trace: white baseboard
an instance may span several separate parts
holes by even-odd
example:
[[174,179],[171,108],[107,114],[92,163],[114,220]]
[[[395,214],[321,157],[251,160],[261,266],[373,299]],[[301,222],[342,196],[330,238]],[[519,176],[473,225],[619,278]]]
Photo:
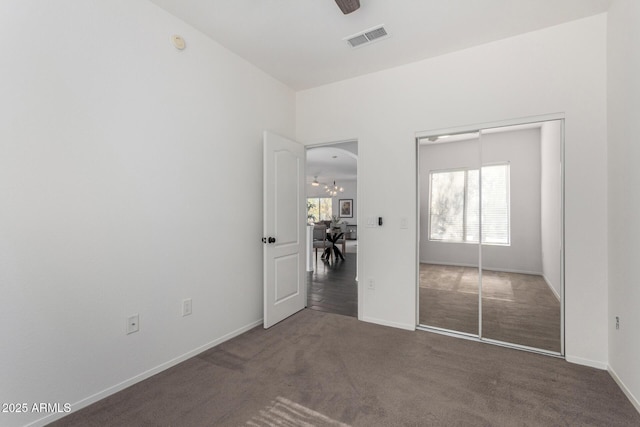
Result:
[[607,369],[611,376],[618,385],[629,400],[633,405],[640,414],[640,401],[633,394],[619,377],[615,371],[610,365]]
[[[490,271],[502,272],[511,273],[533,275],[538,275],[544,277],[542,272],[538,272],[522,270],[513,269],[495,268],[483,267],[483,270]],[[444,262],[428,260],[420,260],[420,263],[438,265],[461,267],[478,268],[478,265],[459,263]]]
[[444,262],[429,260],[420,260],[420,263],[426,264],[441,265],[449,266],[464,267],[476,268],[479,266],[478,265],[459,263]]
[[554,287],[544,274],[542,276],[549,288],[557,299],[559,301],[561,301],[561,297],[560,296]]
[[502,272],[520,274],[531,275],[542,276],[542,272],[529,271],[525,270],[510,269],[496,268],[483,267],[483,270],[489,271]]
[[607,370],[608,366],[607,363],[577,357],[573,356],[566,355],[565,360],[572,363],[581,365],[591,367],[602,370]]
[[[233,331],[219,338],[166,362],[122,382],[81,400],[75,403],[71,404],[71,413],[75,412],[98,401],[146,379],[154,375],[172,367],[207,350],[233,338],[263,323],[263,319],[260,319]],[[68,413],[55,413],[30,423],[25,427],[38,427],[43,426],[70,414]]]
[[385,326],[397,328],[411,331],[415,331],[416,325],[400,323],[392,322],[387,321],[382,319],[372,318],[367,316],[363,316],[360,320],[367,322]]

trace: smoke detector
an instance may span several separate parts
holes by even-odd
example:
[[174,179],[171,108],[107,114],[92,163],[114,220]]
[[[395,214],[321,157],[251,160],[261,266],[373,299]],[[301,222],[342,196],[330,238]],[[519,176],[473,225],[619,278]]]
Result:
[[359,47],[366,44],[389,37],[389,35],[383,25],[381,25],[365,30],[344,38],[345,41],[353,48]]

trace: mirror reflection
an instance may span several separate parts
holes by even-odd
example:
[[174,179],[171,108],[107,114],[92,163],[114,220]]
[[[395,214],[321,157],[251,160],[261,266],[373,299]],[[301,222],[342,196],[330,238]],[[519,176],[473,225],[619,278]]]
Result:
[[419,141],[420,183],[420,243],[419,324],[476,336],[485,339],[557,353],[562,353],[561,338],[562,181],[561,173],[562,122],[558,120],[482,130],[476,133],[439,138],[432,137]]
[[540,123],[483,130],[481,135],[482,169],[482,222],[483,244],[481,249],[482,267],[482,337],[560,353],[561,311],[560,307],[561,189],[561,121]]
[[479,328],[479,229],[479,174],[480,158],[479,133],[439,137],[427,141],[419,147],[421,201],[421,217],[419,307],[419,323],[433,327],[456,331],[477,336]]

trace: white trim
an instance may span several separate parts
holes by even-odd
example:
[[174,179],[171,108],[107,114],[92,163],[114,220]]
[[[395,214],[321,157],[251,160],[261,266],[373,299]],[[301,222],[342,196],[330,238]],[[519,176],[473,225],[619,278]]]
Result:
[[560,185],[560,211],[561,216],[560,221],[560,236],[561,240],[560,245],[560,285],[561,331],[561,353],[566,355],[566,307],[566,293],[565,288],[566,284],[565,273],[566,275],[565,264],[565,238],[566,240],[565,231],[565,158],[565,122],[564,118],[560,121],[561,128],[561,148]]
[[531,275],[542,276],[542,272],[536,272],[524,270],[511,269],[495,268],[483,267],[484,272],[485,271],[489,271],[502,272],[520,274]]
[[374,318],[366,316],[363,316],[361,320],[367,322],[385,326],[397,328],[410,331],[416,331],[416,325],[393,322],[388,321],[383,319]]
[[421,193],[420,144],[419,139],[416,139],[415,152],[415,165],[416,177],[415,210],[416,229],[415,236],[415,261],[416,261],[414,273],[415,287],[414,292],[414,310],[415,324],[419,326],[420,322],[419,308],[420,306],[420,258],[421,228],[421,222],[420,218],[421,210]]
[[[523,270],[510,269],[494,268],[486,268],[486,267],[482,269],[485,271],[492,271],[510,273],[532,275],[541,276],[544,278],[542,272],[535,272]],[[474,265],[461,263],[456,263],[433,261],[426,261],[420,260],[420,264],[421,263],[436,265],[440,265],[460,267],[478,268],[478,265]],[[558,296],[557,295],[554,290],[554,295]]]
[[455,134],[475,132],[501,127],[527,124],[548,121],[565,119],[565,113],[552,113],[542,115],[508,119],[495,122],[490,122],[445,128],[441,128],[416,132],[414,136],[418,139],[427,138],[431,136],[437,136],[451,134]]
[[483,267],[483,271],[490,271],[501,272],[519,274],[542,276],[542,272],[536,272],[524,270],[511,269],[493,268]]
[[196,348],[173,359],[166,362],[113,386],[107,388],[75,403],[71,404],[72,411],[69,413],[58,413],[52,414],[34,421],[26,425],[26,427],[37,427],[44,426],[65,416],[75,412],[96,402],[144,380],[152,376],[168,369],[203,352],[235,337],[263,323],[263,319],[260,319],[235,330],[202,346]]
[[461,267],[478,268],[478,265],[467,264],[463,263],[442,262],[437,261],[421,260],[420,259],[420,263],[436,265],[441,265],[450,266]]
[[620,378],[612,367],[608,365],[607,369],[609,373],[614,380],[618,385],[629,400],[633,405],[640,414],[640,402],[633,394],[624,383]]
[[561,301],[561,297],[560,296],[554,287],[544,274],[541,274],[545,282],[554,295],[558,301]]
[[596,361],[568,355],[565,356],[566,361],[572,363],[590,367],[602,370],[607,370],[608,365],[604,362]]

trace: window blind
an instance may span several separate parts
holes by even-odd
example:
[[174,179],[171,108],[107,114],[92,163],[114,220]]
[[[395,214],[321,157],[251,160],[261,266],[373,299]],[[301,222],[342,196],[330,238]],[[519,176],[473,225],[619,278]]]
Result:
[[452,170],[432,172],[430,176],[430,207],[429,240],[478,243],[482,224],[482,244],[510,245],[509,206],[509,164],[504,164],[481,167],[481,171],[477,169]]

